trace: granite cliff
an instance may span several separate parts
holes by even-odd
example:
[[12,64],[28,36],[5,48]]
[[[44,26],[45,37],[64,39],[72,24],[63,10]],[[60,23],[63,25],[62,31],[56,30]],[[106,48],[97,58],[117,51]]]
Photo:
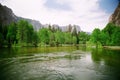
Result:
[[120,26],[120,3],[119,3],[113,14],[110,16],[109,22],[111,22],[115,24]]

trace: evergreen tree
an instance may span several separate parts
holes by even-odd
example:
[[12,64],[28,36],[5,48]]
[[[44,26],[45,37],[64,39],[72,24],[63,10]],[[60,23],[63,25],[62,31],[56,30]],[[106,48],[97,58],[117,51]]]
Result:
[[43,28],[39,30],[39,38],[41,43],[49,44],[50,37],[49,32],[50,31],[46,28]]
[[95,28],[92,33],[91,38],[92,42],[96,44],[96,49],[98,46],[98,42],[100,42],[100,29],[96,28]]
[[37,45],[39,41],[39,39],[38,34],[35,30],[32,35],[32,43],[36,48],[37,46]]
[[8,47],[11,47],[12,44],[17,42],[16,36],[17,32],[17,30],[16,23],[11,23],[8,27],[7,39],[8,43]]
[[111,41],[112,45],[115,45],[120,46],[120,27],[116,26],[114,30],[114,33],[112,35],[112,43]]
[[63,32],[62,32],[59,30],[57,30],[55,34],[55,37],[56,45],[59,46],[59,44],[63,44],[65,39],[64,40],[64,36]]

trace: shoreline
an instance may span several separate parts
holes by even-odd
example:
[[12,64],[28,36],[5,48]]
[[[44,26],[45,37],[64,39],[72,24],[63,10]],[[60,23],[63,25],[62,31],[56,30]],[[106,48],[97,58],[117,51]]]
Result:
[[120,50],[120,46],[103,46],[103,48],[113,50]]

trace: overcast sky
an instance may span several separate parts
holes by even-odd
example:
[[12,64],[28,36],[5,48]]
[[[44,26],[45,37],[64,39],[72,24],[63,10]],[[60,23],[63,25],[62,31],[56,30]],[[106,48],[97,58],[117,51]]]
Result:
[[118,0],[0,0],[0,3],[7,6],[12,9],[14,13],[18,16],[25,17],[25,18],[29,18],[33,19],[38,20],[43,24],[57,24],[61,26],[64,26],[70,24],[75,24],[80,26],[83,31],[91,32],[94,28],[98,28],[103,29],[108,22],[108,20],[110,16],[114,11],[118,4]]

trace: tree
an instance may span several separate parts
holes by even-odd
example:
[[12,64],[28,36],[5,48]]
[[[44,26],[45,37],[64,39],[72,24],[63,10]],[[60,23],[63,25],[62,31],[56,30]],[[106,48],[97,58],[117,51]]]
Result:
[[116,29],[116,25],[112,23],[108,23],[107,26],[102,30],[109,36],[107,42],[108,40],[107,45],[112,45],[111,41],[112,43],[112,35],[114,32],[115,27]]
[[108,33],[107,33],[103,31],[101,31],[100,36],[100,42],[102,45],[103,46],[107,45],[109,41],[109,37]]
[[[107,40],[106,45],[119,45],[120,44],[119,39],[119,34],[120,30],[119,29],[120,27],[112,23],[108,23],[107,25],[103,30],[104,33],[108,35],[105,36],[107,36]],[[103,42],[105,40],[104,38]],[[103,37],[103,36],[102,35],[102,37]]]
[[42,43],[49,44],[50,37],[49,32],[50,31],[46,28],[43,28],[39,30],[39,34],[40,42]]
[[26,34],[27,30],[28,22],[24,20],[20,20],[17,25],[17,29],[18,27],[17,32],[17,38],[19,42],[19,43],[23,43],[26,42],[27,39],[26,38],[27,35]]
[[27,47],[29,43],[32,43],[32,35],[34,32],[33,26],[26,21],[24,20],[20,20],[17,25],[17,38],[19,42],[23,47],[24,45],[24,43],[27,44]]
[[32,43],[36,48],[37,46],[37,45],[39,41],[39,39],[38,34],[35,30],[32,35]]
[[3,45],[3,42],[4,38],[2,32],[2,24],[0,24],[0,47],[4,46]]
[[50,29],[49,34],[50,41],[49,39],[49,45],[52,47],[56,45],[55,42],[55,33],[53,33]]
[[86,44],[86,40],[87,42],[90,38],[90,35],[85,32],[81,31],[82,32],[79,32],[78,36],[79,34],[79,43]]
[[4,41],[3,36],[0,32],[0,47],[3,47],[3,43]]
[[7,38],[6,40],[7,37],[8,27],[7,25],[2,25],[4,24],[0,23],[0,47],[4,47],[2,46],[7,45],[7,40],[6,42]]
[[70,32],[66,32],[65,35],[65,43],[68,44],[72,44],[72,36]]
[[76,42],[74,43],[79,44],[79,39],[76,27],[76,25],[74,25],[74,30],[73,28],[72,36],[76,37]]
[[120,27],[116,26],[114,30],[114,33],[112,35],[112,45],[115,45],[120,46]]
[[34,30],[32,25],[30,24],[28,24],[26,32],[26,40],[27,44],[32,43],[33,39],[33,34],[35,36]]
[[100,29],[96,28],[95,28],[92,33],[91,38],[92,42],[96,44],[96,49],[98,46],[98,42],[100,42]]
[[16,23],[11,23],[8,27],[7,39],[8,43],[8,47],[11,47],[12,44],[17,42],[16,36],[17,32],[17,30]]
[[77,45],[75,44],[77,44],[77,40],[76,36],[73,36],[72,39],[73,44]]
[[110,37],[111,37],[111,36],[113,33],[116,26],[114,26],[116,25],[112,23],[108,23],[107,25],[103,30],[103,31],[108,33]]
[[64,36],[63,32],[62,32],[59,30],[58,29],[55,33],[55,41],[57,46],[59,46],[59,44],[63,44],[65,39],[64,40]]

